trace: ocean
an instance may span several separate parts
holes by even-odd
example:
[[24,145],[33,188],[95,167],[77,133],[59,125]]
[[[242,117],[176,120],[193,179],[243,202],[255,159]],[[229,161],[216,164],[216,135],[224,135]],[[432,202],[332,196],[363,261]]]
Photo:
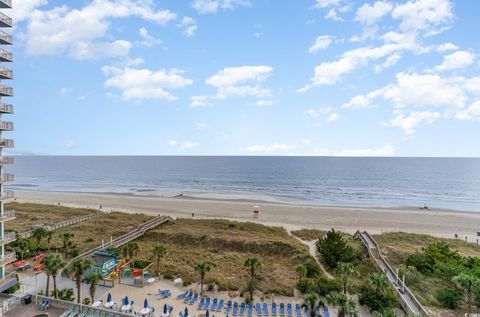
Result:
[[426,205],[433,208],[448,208],[462,210],[480,211],[480,159],[472,158],[356,158],[322,157],[210,157],[140,156],[17,156],[14,166],[7,169],[16,174],[16,182],[9,187],[16,190],[115,193],[138,195],[173,196],[181,194],[195,197],[229,199],[248,199],[277,202],[343,206],[398,207],[409,206],[420,207]]

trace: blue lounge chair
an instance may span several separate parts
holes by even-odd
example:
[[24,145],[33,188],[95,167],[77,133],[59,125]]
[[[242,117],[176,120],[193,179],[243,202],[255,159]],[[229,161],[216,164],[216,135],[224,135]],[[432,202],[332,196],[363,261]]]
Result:
[[289,317],[293,317],[292,306],[290,303],[288,304],[287,305],[287,316]]
[[210,306],[210,297],[206,297],[205,302],[204,310],[205,308],[205,310],[209,310]]
[[265,303],[263,303],[263,315],[265,316],[269,316],[268,307],[269,306]]
[[189,303],[191,300],[193,296],[193,292],[191,290],[188,295],[185,297],[184,302],[185,303]]
[[216,298],[214,298],[212,303],[211,310],[212,311],[216,311],[218,303],[218,299]]
[[217,312],[221,312],[221,311],[223,308],[224,304],[224,300],[222,298],[219,302],[217,309]]
[[305,317],[310,317],[310,310],[306,305],[304,309],[305,315]]
[[188,289],[187,291],[177,296],[177,299],[182,299],[186,297],[189,293]]
[[234,302],[233,306],[233,310],[232,312],[233,316],[238,316],[238,312],[239,308],[238,302]]
[[229,300],[227,303],[227,305],[225,309],[225,313],[227,314],[230,313],[230,312],[232,308],[232,301]]
[[253,316],[253,305],[251,304],[248,305],[247,316],[249,317]]
[[256,303],[255,308],[256,312],[258,316],[262,316],[262,312],[261,307],[259,303]]
[[284,303],[280,303],[279,308],[279,312],[280,316],[285,316],[285,307]]
[[296,316],[298,317],[302,317],[302,313],[301,308],[299,304],[296,304],[295,306]]
[[197,294],[196,292],[190,302],[190,305],[193,305],[197,300],[199,296],[198,292]]
[[202,310],[204,308],[205,302],[205,298],[202,297],[200,300],[200,302],[197,309],[200,310]]
[[276,316],[277,314],[277,305],[274,301],[272,304],[271,310],[272,316]]
[[240,306],[240,310],[239,314],[240,316],[244,316],[245,314],[246,306],[245,302],[242,302]]
[[325,307],[324,310],[324,316],[326,317],[330,317],[328,307]]

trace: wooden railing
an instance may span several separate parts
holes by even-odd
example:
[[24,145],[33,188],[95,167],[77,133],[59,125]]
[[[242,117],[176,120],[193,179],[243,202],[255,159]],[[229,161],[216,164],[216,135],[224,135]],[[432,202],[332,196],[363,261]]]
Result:
[[[394,277],[395,281],[389,280],[396,292],[396,294],[402,308],[409,314],[419,314],[422,316],[431,316],[430,314],[417,299],[408,287],[403,282],[400,288],[398,284],[401,280],[397,273],[383,256],[380,251],[378,244],[372,236],[366,231],[363,232],[357,231],[355,237],[360,239],[366,248],[372,263],[380,270],[385,273],[388,278],[388,273]],[[415,307],[410,307],[412,303]]]

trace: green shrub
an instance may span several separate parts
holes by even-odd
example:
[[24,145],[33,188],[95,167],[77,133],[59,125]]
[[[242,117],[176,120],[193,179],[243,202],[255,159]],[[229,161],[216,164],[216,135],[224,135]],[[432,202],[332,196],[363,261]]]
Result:
[[314,285],[310,279],[304,278],[298,282],[297,285],[297,289],[304,294],[306,294],[310,292],[314,289]]
[[359,299],[359,303],[368,307],[371,312],[383,312],[397,305],[397,299],[395,293],[390,284],[386,276],[381,273],[374,273],[369,275],[364,285],[360,288]]
[[328,294],[338,292],[338,293],[342,292],[342,287],[339,281],[335,280],[332,280],[325,277],[320,277],[316,279],[315,284],[315,289],[316,293],[320,296],[325,296]]
[[174,276],[173,272],[172,271],[168,269],[167,271],[166,269],[165,273],[164,271],[162,275],[164,276],[162,277],[169,280],[173,280]]
[[62,300],[69,301],[73,301],[74,299],[74,292],[72,288],[66,288],[58,291],[58,297]]
[[453,309],[457,309],[460,305],[461,302],[463,298],[463,294],[458,290],[453,288],[444,288],[438,292],[436,296],[437,299],[442,306],[446,308]]
[[306,277],[311,278],[316,278],[320,273],[320,268],[318,264],[315,261],[311,260],[304,263]]
[[14,293],[18,290],[20,289],[20,283],[17,282],[17,283],[13,285],[9,288],[4,291],[3,293],[9,294],[13,294]]
[[338,263],[342,262],[347,263],[354,261],[356,259],[356,255],[353,249],[343,237],[340,233],[337,232],[332,228],[326,235],[317,241],[316,246],[317,250],[322,257],[323,262],[330,268],[336,268]]

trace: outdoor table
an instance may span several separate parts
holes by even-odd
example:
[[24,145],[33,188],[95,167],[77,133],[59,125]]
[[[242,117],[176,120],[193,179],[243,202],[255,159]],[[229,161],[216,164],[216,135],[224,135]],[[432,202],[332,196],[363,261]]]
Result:
[[140,312],[141,315],[148,315],[151,311],[151,309],[149,308],[143,308]]
[[155,278],[149,278],[147,281],[148,284],[153,284],[155,282]]
[[104,307],[107,308],[112,308],[113,307],[115,303],[112,301],[110,302],[105,303]]
[[102,302],[101,301],[97,301],[93,303],[92,306],[94,308],[96,308],[102,305]]
[[121,311],[123,312],[132,310],[131,309],[131,305],[129,304],[128,305],[124,305],[121,307]]

